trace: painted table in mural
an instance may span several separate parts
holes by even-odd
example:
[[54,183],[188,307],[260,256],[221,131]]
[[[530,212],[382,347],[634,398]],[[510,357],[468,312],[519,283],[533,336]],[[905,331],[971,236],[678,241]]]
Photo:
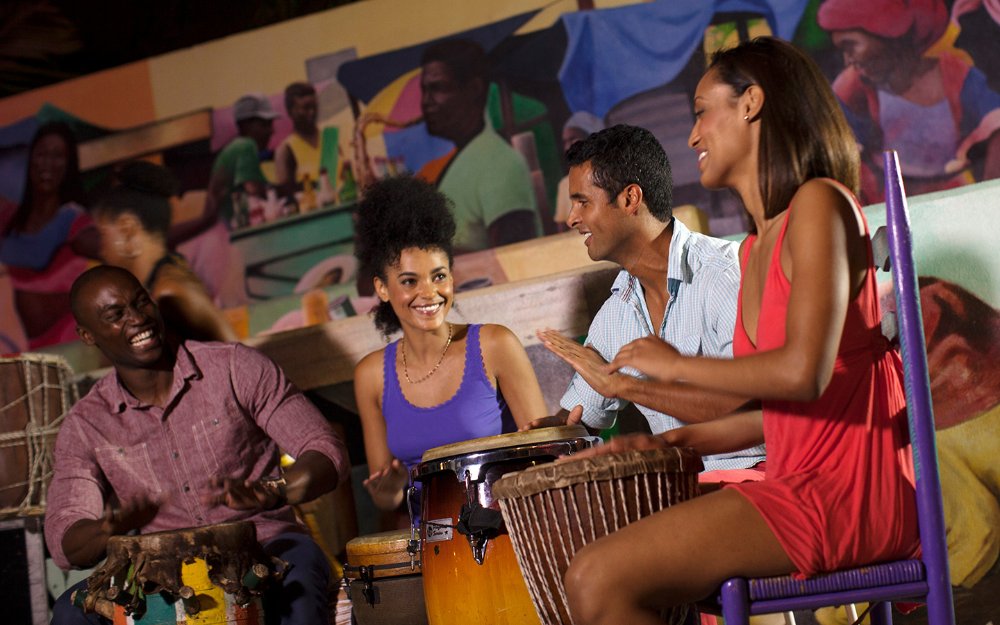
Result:
[[244,259],[247,292],[251,299],[261,300],[295,293],[300,280],[314,267],[337,255],[352,255],[354,234],[353,219],[354,204],[327,206],[317,210],[234,231],[230,236],[231,243],[239,249]]

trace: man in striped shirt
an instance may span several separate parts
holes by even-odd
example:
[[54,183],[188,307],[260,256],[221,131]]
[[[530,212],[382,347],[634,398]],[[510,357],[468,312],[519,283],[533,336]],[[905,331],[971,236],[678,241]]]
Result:
[[[648,130],[620,124],[591,135],[568,149],[571,210],[566,224],[584,236],[589,255],[594,261],[609,260],[622,266],[608,298],[591,323],[585,347],[551,330],[538,333],[546,346],[574,367],[576,372],[560,403],[563,409],[557,416],[537,421],[536,425],[580,421],[590,429],[606,429],[614,424],[619,410],[634,402],[655,435],[687,424],[705,422],[753,406],[749,398],[713,395],[678,384],[665,384],[641,378],[638,371],[608,374],[603,368],[629,341],[653,335],[675,346],[683,354],[730,358],[739,289],[738,244],[691,232],[671,214],[672,186],[670,163],[660,143]],[[763,444],[736,452],[704,456],[705,470],[748,469],[764,460]]]

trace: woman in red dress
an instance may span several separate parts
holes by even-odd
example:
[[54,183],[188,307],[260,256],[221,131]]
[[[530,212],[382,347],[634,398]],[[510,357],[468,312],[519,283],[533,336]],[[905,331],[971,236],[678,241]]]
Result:
[[881,335],[879,307],[867,225],[854,194],[858,186],[858,156],[853,136],[825,78],[813,62],[789,43],[762,37],[717,54],[697,87],[694,101],[695,121],[688,143],[696,152],[703,186],[733,189],[741,199],[754,226],[741,248],[742,281],[732,360],[680,356],[671,345],[651,336],[626,345],[609,366],[612,371],[631,365],[655,379],[761,400],[762,409],[670,431],[656,437],[640,436],[613,441],[606,451],[658,445],[691,445],[703,453],[719,453],[766,441],[768,454],[765,481],[730,485],[636,522],[580,551],[566,575],[566,585],[576,623],[655,623],[659,608],[705,598],[729,576],[809,575],[838,568],[912,555],[919,548],[900,359]]

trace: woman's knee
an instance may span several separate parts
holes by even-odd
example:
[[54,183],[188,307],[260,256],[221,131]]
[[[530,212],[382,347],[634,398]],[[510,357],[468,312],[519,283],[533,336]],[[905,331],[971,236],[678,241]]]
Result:
[[609,597],[615,590],[615,585],[601,566],[601,556],[598,549],[590,546],[576,553],[564,577],[566,593],[575,622],[588,625],[599,623],[603,608],[602,597]]

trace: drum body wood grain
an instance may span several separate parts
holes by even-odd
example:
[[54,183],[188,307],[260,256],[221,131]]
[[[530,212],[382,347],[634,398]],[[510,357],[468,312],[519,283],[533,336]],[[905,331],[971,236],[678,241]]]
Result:
[[[573,622],[569,613],[563,580],[573,556],[586,545],[639,519],[697,495],[698,489],[697,474],[702,468],[701,458],[691,450],[675,448],[609,454],[536,467],[508,475],[495,484],[493,491],[499,502],[521,568],[542,625],[569,625]],[[687,613],[687,607],[671,610],[669,623],[681,623]]]
[[423,483],[421,534],[424,596],[431,625],[464,625],[469,622],[484,625],[519,625],[537,623],[537,617],[492,491],[492,485],[505,474],[552,461],[558,457],[587,448],[600,441],[581,426],[569,426],[487,437],[428,450],[412,476]]
[[76,389],[72,382],[73,372],[62,358],[41,354],[25,354],[11,358],[0,358],[0,517],[10,515],[43,514],[45,510],[47,486],[52,474],[54,440],[64,414],[77,399]]

